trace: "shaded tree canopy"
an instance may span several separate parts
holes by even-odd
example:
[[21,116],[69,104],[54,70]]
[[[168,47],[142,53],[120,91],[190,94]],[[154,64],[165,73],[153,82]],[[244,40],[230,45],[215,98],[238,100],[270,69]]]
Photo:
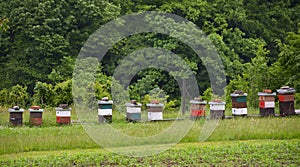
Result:
[[[228,86],[226,90],[231,91],[236,88],[241,88],[247,91],[257,92],[264,88],[270,88],[274,90],[286,83],[300,91],[300,78],[299,73],[300,51],[300,5],[298,0],[278,0],[272,1],[250,0],[234,0],[230,1],[216,0],[209,1],[205,0],[156,0],[152,1],[142,0],[105,0],[101,1],[95,0],[1,0],[0,5],[0,77],[1,103],[9,103],[17,97],[12,96],[18,89],[23,95],[22,103],[36,103],[44,105],[55,105],[60,102],[55,97],[71,103],[70,94],[66,93],[63,96],[63,91],[70,91],[71,79],[75,60],[81,48],[90,35],[102,25],[120,16],[136,12],[149,11],[161,11],[175,14],[191,21],[206,33],[208,37],[215,46],[224,64]],[[193,71],[198,82],[198,86],[201,93],[211,86],[207,71],[201,60],[197,56],[193,50],[178,39],[163,34],[147,33],[142,33],[124,38],[113,46],[108,52],[101,63],[96,86],[98,93],[109,95],[111,79],[114,70],[125,56],[139,49],[149,47],[160,47],[171,51],[184,59]],[[160,87],[168,96],[169,100],[180,100],[180,92],[178,84],[166,71],[149,68],[136,74],[129,87],[132,98],[140,98],[156,87]]]

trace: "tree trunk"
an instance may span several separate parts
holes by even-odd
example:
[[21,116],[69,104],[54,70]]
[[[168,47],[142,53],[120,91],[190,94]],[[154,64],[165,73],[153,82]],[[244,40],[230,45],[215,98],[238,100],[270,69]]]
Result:
[[181,103],[182,109],[182,115],[185,115],[186,103],[186,79],[183,79],[182,86],[182,105]]

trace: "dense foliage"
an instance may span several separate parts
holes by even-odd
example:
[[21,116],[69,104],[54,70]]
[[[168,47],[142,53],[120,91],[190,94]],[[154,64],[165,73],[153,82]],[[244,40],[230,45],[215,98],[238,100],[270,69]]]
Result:
[[[54,106],[60,103],[72,103],[72,71],[75,60],[81,48],[90,35],[102,25],[113,19],[126,14],[137,12],[154,10],[172,13],[190,20],[205,32],[216,47],[224,63],[228,85],[226,89],[227,95],[235,89],[242,89],[249,93],[250,105],[253,106],[257,105],[255,101],[257,92],[267,87],[274,91],[281,86],[287,84],[300,91],[300,17],[300,3],[296,0],[279,0],[271,1],[249,0],[234,0],[230,1],[218,0],[209,1],[205,0],[159,0],[152,1],[142,0],[104,0],[100,1],[96,0],[1,0],[0,5],[0,91],[0,105],[25,105],[34,104]],[[96,79],[96,98],[110,95],[111,76],[121,59],[138,49],[148,47],[159,47],[170,50],[186,60],[196,75],[199,89],[202,93],[210,87],[210,82],[205,68],[192,50],[177,39],[162,34],[142,33],[125,38],[114,45],[105,56]],[[164,71],[155,69],[147,69],[136,74],[129,88],[131,97],[143,101],[149,101],[150,91],[160,88],[167,95],[170,108],[180,105],[180,93],[179,86],[175,79]],[[296,100],[300,101],[299,93]]]

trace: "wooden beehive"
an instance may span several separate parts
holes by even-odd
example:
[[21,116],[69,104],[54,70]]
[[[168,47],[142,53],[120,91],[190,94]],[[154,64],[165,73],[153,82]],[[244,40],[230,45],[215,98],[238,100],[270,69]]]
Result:
[[289,86],[284,86],[277,90],[278,94],[279,103],[280,115],[283,116],[291,115],[295,115],[294,100],[295,89],[293,88],[287,87]]
[[202,100],[201,98],[194,98],[194,100],[190,100],[191,108],[191,119],[194,119],[192,120],[197,119],[203,117],[207,116],[206,115],[206,108],[205,110],[207,102]]
[[232,115],[239,116],[243,116],[247,115],[247,93],[242,92],[244,91],[236,90],[234,93],[230,94],[232,101]]
[[[62,106],[60,107],[56,108],[56,122],[59,124],[71,124],[71,108],[68,108],[68,106],[62,105],[59,106]],[[61,108],[61,107],[63,106],[63,108]]]
[[17,106],[13,106],[15,107],[11,108],[8,110],[10,115],[9,117],[9,121],[11,125],[16,126],[21,126],[23,122],[23,115],[24,109],[21,109]]
[[263,92],[258,92],[259,100],[260,116],[264,117],[265,116],[275,116],[275,100],[276,92],[272,93],[272,90],[263,90]]
[[111,123],[112,121],[112,112],[113,102],[112,100],[108,100],[108,98],[102,98],[102,100],[99,100],[98,103],[98,117],[99,123]]
[[127,103],[125,104],[126,106],[126,120],[129,122],[133,122],[140,121],[141,119],[141,108],[142,104],[138,103],[134,100],[132,100],[131,103]]
[[215,100],[211,102],[209,102],[210,108],[210,119],[224,119],[225,117],[225,107],[226,103],[219,100]]
[[151,103],[146,105],[148,109],[148,120],[152,121],[153,120],[162,120],[163,118],[163,104],[159,103],[160,102],[156,100],[152,100]]
[[32,125],[36,126],[40,126],[42,123],[42,119],[43,109],[39,109],[41,108],[38,106],[32,106],[28,109],[30,113],[29,123]]

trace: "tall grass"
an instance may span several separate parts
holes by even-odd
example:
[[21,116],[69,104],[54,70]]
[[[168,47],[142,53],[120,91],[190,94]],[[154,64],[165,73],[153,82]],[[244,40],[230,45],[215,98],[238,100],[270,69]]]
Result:
[[[8,116],[9,114],[6,109],[0,109],[0,154],[32,151],[53,150],[85,148],[100,148],[86,133],[80,124],[66,125],[57,125],[55,122],[55,111],[52,109],[47,109],[43,114],[43,123],[41,127],[32,127],[28,126],[29,114],[27,110],[23,115],[25,124],[21,127],[14,127],[8,126]],[[300,118],[298,115],[293,117],[268,117],[264,118],[256,117],[235,117],[231,119],[219,120],[218,125],[207,141],[222,141],[241,140],[264,139],[300,139],[300,123],[299,125]],[[153,122],[127,123],[122,115],[118,113],[114,113],[112,127],[129,136],[143,137],[150,136],[157,134],[171,126],[173,122]],[[190,123],[194,123],[192,127],[185,137],[181,141],[181,143],[194,142],[198,142],[199,136],[201,133],[205,119],[199,119],[194,122],[190,120]],[[163,117],[176,117],[177,113],[165,113]],[[76,120],[75,113],[73,113],[72,120]],[[190,114],[183,116],[187,119]],[[227,115],[231,111],[226,111]],[[143,117],[146,118],[145,111]],[[249,111],[253,113],[257,111]],[[97,112],[95,112],[95,116],[97,116]]]

